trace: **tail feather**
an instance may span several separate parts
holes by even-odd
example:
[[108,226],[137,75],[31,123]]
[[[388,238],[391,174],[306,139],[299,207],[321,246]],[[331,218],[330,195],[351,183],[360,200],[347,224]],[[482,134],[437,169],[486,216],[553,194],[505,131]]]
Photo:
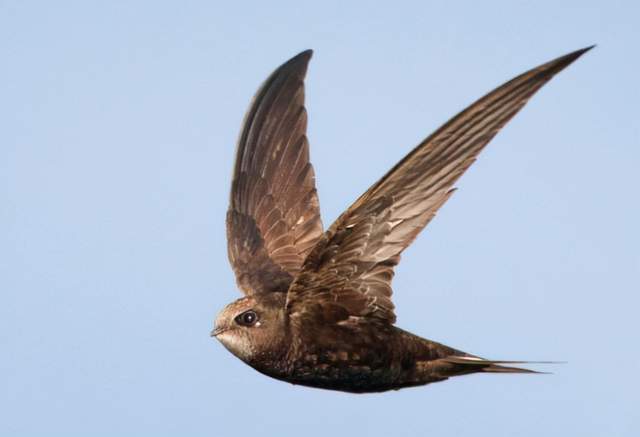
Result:
[[522,373],[543,374],[547,374],[550,372],[542,372],[525,368],[506,366],[492,364],[487,367],[482,368],[481,372],[488,373]]
[[524,368],[504,365],[507,364],[558,364],[562,362],[554,361],[526,361],[504,360],[487,360],[479,357],[471,356],[452,356],[443,359],[443,361],[453,364],[468,366],[470,368],[477,368],[476,372],[495,373],[521,373],[546,374],[550,372],[542,372]]

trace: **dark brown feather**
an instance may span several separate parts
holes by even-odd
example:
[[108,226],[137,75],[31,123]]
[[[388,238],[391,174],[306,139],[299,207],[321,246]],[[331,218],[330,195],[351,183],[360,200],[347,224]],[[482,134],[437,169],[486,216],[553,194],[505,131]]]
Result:
[[[361,323],[366,320],[393,324],[395,320],[391,283],[394,267],[399,261],[401,252],[410,244],[452,194],[454,184],[475,160],[482,149],[509,120],[523,107],[530,97],[556,74],[589,49],[583,49],[564,56],[526,72],[501,86],[477,101],[452,119],[427,138],[357,200],[326,232],[310,254],[288,292],[287,307],[293,321],[315,316],[319,313],[335,314],[340,316],[325,323]],[[340,306],[344,311],[325,311],[326,306]]]
[[307,115],[304,105],[304,78],[312,51],[301,53],[284,64],[269,77],[258,91],[246,115],[238,143],[227,221],[228,253],[239,286],[246,295],[275,291],[286,291],[311,249],[323,234],[313,168],[309,160],[308,142],[306,136]]

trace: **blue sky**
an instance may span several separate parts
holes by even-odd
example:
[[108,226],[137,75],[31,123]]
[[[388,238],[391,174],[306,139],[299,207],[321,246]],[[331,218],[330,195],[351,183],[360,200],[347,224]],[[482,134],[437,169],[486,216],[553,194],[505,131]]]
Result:
[[[640,434],[640,353],[637,347],[640,280],[640,207],[638,201],[640,155],[638,56],[640,7],[633,1],[443,2],[276,2],[5,2],[0,2],[0,204],[0,406],[2,435],[252,435],[304,436],[347,435],[634,436]],[[208,336],[216,312],[239,295],[226,256],[224,221],[236,137],[246,106],[260,82],[280,63],[305,48],[316,49],[307,78],[310,142],[325,226],[419,141],[469,103],[522,71],[565,53],[595,43],[599,46],[559,75],[499,134],[459,183],[459,190],[404,255],[394,282],[399,327],[463,350],[496,359],[567,360],[567,364],[541,368],[554,375],[474,375],[415,389],[361,396],[296,387],[264,377],[238,361]]]

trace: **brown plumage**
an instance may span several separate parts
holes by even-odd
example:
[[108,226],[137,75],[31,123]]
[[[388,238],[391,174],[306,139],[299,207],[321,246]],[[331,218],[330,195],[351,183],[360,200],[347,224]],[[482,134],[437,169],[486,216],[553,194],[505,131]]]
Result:
[[546,82],[592,47],[586,48],[553,60],[516,77],[472,104],[428,137],[359,198],[323,233],[306,132],[307,117],[304,105],[304,78],[312,51],[304,51],[278,68],[259,89],[245,118],[238,145],[227,223],[229,257],[244,297],[226,307],[217,318],[213,334],[235,355],[264,374],[297,384],[353,392],[373,392],[427,384],[454,376],[478,372],[523,373],[532,371],[505,365],[517,362],[489,361],[413,335],[394,326],[395,318],[391,282],[401,254],[453,193],[455,182],[475,160],[482,149]]

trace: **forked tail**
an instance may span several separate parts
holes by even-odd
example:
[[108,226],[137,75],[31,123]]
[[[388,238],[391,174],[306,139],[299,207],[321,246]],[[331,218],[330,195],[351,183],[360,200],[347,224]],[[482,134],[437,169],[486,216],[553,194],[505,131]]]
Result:
[[550,372],[541,372],[525,368],[510,366],[510,364],[557,364],[562,363],[557,361],[523,361],[487,360],[479,357],[471,356],[450,356],[452,357],[443,358],[442,361],[452,364],[465,366],[470,373],[480,372],[491,373],[523,373],[546,374]]

